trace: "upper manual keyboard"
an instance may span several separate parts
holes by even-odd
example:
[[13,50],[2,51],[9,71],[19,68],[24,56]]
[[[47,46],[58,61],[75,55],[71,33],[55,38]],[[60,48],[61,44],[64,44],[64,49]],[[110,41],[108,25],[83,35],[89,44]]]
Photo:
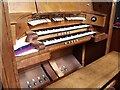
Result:
[[41,36],[54,33],[63,32],[69,31],[82,29],[83,28],[87,28],[91,26],[89,25],[76,25],[72,26],[64,27],[51,29],[39,30],[38,30],[33,31],[37,33],[37,35]]

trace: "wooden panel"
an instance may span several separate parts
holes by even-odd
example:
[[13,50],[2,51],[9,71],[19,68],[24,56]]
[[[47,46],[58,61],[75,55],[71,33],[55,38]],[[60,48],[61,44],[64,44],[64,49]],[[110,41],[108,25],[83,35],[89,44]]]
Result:
[[[16,31],[16,39],[17,39],[21,38],[24,34],[26,30],[30,30],[29,29],[27,26],[27,21],[28,20],[24,19],[33,13],[36,13],[37,11],[36,12],[35,0],[30,0],[30,2],[24,1],[22,2],[21,0],[21,2],[17,0],[12,1],[14,0],[8,0],[8,7],[10,15],[10,24],[14,24],[18,23],[15,29]],[[22,24],[19,25],[20,21]],[[20,29],[22,30],[19,30]]]
[[[105,2],[93,2],[93,10],[97,12],[100,12],[104,14],[108,14],[109,15],[111,11],[110,9],[111,9],[112,4],[112,0],[111,1],[109,0],[109,2],[106,0],[103,1]],[[107,7],[107,8],[106,9],[106,7]]]
[[[3,59],[2,59],[2,38],[3,38],[3,35],[2,34],[3,34],[3,31],[2,30],[3,28],[6,29],[6,26],[5,26],[5,21],[2,20],[5,20],[5,16],[2,15],[6,15],[4,14],[2,9],[5,9],[3,8],[3,5],[2,5],[3,3],[0,3],[0,20],[1,22],[0,22],[0,27],[2,27],[2,28],[0,28],[0,80],[2,82],[3,87],[8,88],[8,82],[7,82],[7,77],[6,76],[5,70],[3,69],[4,66],[3,66],[3,61],[2,61]],[[1,26],[3,25],[4,22],[4,27]],[[4,18],[4,19],[3,18]],[[2,88],[2,87],[1,88]]]
[[[38,2],[40,1],[38,0],[35,1],[39,1],[37,2],[38,12],[60,12],[60,3],[58,2]],[[46,0],[46,1],[47,1],[48,0]]]
[[27,23],[28,19],[28,17],[24,17],[26,18],[23,18],[17,21],[15,28],[16,32],[16,39],[19,39],[23,36],[25,36],[25,32],[29,30],[30,30],[30,29]]
[[14,0],[8,0],[8,3],[9,13],[16,13],[29,12],[36,13],[36,11],[35,0],[30,0],[30,2],[25,1],[21,2],[23,1],[20,2],[17,0],[12,1]]
[[16,43],[16,34],[15,25],[11,25],[11,33],[13,41],[14,46]]
[[[101,31],[107,33],[108,33],[108,29],[110,16],[111,10],[112,2],[113,1],[109,2],[106,1],[108,0],[104,0],[107,2],[98,2],[93,2],[93,10],[97,12],[100,12],[107,15],[106,20],[105,27],[100,30]],[[106,7],[107,7],[107,8],[106,9]],[[98,30],[99,30],[99,29],[98,28]]]
[[3,65],[2,67],[2,61],[1,50],[0,51],[0,80],[1,82],[2,74],[2,69]]
[[[92,2],[80,2],[82,1],[78,2],[80,1],[76,2],[70,2],[66,1],[62,2],[57,0],[57,2],[49,2],[46,0],[43,1],[45,2],[37,2],[38,10],[38,12],[69,12],[74,11],[72,12],[77,11],[93,11],[93,9]],[[38,1],[40,0],[36,0]]]
[[18,62],[17,63],[17,69],[21,69],[32,66],[34,65],[42,62],[50,59],[50,53],[48,52],[49,53],[45,53],[38,55],[28,58],[22,60]]
[[105,51],[106,47],[105,49],[106,41],[107,40],[103,40],[103,41],[95,43],[91,42],[87,42],[86,44],[86,48],[85,61],[85,65],[87,65],[101,57],[105,55]]
[[24,13],[12,13],[8,14],[10,15],[10,24],[16,24],[18,21],[22,19],[23,22],[25,18],[26,21],[26,17],[28,17],[32,15],[32,13],[30,12],[26,12]]
[[[83,65],[82,58],[83,56],[82,56],[83,53],[82,53],[84,50],[83,49],[84,48],[83,44],[85,44],[86,43],[78,44],[78,45],[76,45],[73,47],[73,54],[77,59]],[[86,53],[86,50],[85,50],[85,53]],[[86,49],[86,48],[85,48]]]
[[[3,82],[6,82],[8,83],[8,88],[19,88],[19,83],[18,74],[16,66],[15,58],[13,48],[11,33],[10,28],[9,18],[7,4],[5,1],[4,5],[2,2],[2,11],[1,9],[2,13],[2,43],[1,41],[2,45],[2,51],[1,49],[2,53],[2,58],[4,73],[6,75],[3,75],[4,79],[3,77]],[[5,77],[5,81],[4,80]],[[11,82],[12,80],[12,84]]]
[[[2,29],[1,31],[2,28],[0,30],[0,79],[2,76],[2,54],[1,56],[2,50]],[[0,3],[0,21],[1,21],[2,21],[2,12],[3,14],[2,9],[2,3]],[[3,22],[1,22],[0,23],[0,27],[2,27],[2,23]]]
[[115,2],[112,2],[112,5],[110,17],[109,26],[108,37],[106,47],[106,53],[105,51],[106,54],[109,53],[110,49],[111,39],[112,39],[113,27],[114,19],[115,15],[115,11],[116,7]]
[[2,74],[1,78],[2,84],[4,88],[9,88],[7,79],[6,74],[4,70],[5,69],[0,68],[2,69]]
[[[54,51],[55,52],[51,52],[51,59],[54,60],[54,59],[62,57],[67,55],[72,54],[73,47],[70,47],[66,48]],[[63,52],[64,52],[64,53],[63,54]]]
[[63,12],[78,11],[79,11],[79,5],[75,2],[60,2],[61,8],[60,6],[60,11]]
[[[87,2],[83,0],[83,2],[80,0],[77,1],[79,2],[72,2],[72,6],[73,6],[72,10],[75,11],[85,11],[89,12],[93,11],[93,5],[92,0],[90,1],[92,2],[88,1],[90,2]],[[68,7],[69,11],[71,10],[69,9],[71,7],[69,5],[69,8]],[[65,8],[65,7],[64,6],[64,8]]]
[[111,47],[110,50],[112,51],[116,51],[120,52],[120,39],[119,41],[120,37],[120,29],[113,29],[112,39],[111,43]]
[[[94,25],[100,26],[104,27],[105,25],[106,17],[104,16],[92,14],[86,14],[86,20],[82,22],[84,23]],[[96,17],[96,21],[92,21],[95,19]]]
[[108,82],[118,73],[119,73],[118,66],[119,68],[118,63],[119,59],[118,56],[120,56],[120,53],[114,52],[112,52],[107,55],[99,59],[85,67],[84,67],[79,70],[78,70],[75,72],[66,77],[65,77],[62,79],[46,87],[47,88],[53,88],[51,89],[56,88],[101,88]]
[[97,33],[93,38],[94,43],[95,42],[99,42],[103,40],[107,39],[107,34],[103,33]]

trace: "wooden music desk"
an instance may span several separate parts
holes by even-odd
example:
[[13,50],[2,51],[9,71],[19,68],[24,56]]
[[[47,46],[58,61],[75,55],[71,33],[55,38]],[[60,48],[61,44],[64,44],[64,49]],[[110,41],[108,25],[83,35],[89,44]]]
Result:
[[[85,67],[82,68],[67,76],[63,78],[48,86],[45,88],[101,88],[114,77],[115,77],[115,75],[119,73],[120,69],[120,59],[118,59],[120,57],[120,53],[113,51],[112,52],[106,55],[90,64]],[[119,62],[117,61],[119,60]]]

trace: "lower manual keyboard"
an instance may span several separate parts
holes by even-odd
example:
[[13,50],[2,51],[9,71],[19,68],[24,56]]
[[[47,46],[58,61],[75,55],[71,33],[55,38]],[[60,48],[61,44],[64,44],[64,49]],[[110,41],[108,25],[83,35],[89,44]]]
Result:
[[81,38],[87,36],[92,35],[96,33],[95,31],[89,31],[85,32],[77,34],[70,35],[62,37],[59,37],[51,39],[44,40],[40,41],[42,43],[47,46],[53,45],[56,44],[63,42],[66,42],[67,41],[76,39]]
[[91,35],[88,35],[90,36],[86,36],[81,38],[76,39],[63,42],[52,45],[48,46],[47,45],[47,49],[51,52],[61,49],[69,47],[82,43],[86,42],[90,40],[91,40]]

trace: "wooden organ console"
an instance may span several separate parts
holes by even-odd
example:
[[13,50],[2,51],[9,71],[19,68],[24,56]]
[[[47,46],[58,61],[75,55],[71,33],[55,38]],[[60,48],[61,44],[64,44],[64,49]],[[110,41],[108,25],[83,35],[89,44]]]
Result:
[[[33,2],[7,2],[9,3],[3,2],[3,6],[5,9],[5,18],[11,19],[7,22],[11,29],[12,43],[13,47],[12,49],[14,57],[14,66],[13,70],[15,70],[16,80],[18,81],[13,81],[16,86],[12,85],[15,87],[20,88],[43,88],[49,85],[50,84],[55,82],[75,71],[84,67],[88,64],[92,62],[93,61],[87,61],[87,59],[91,60],[91,57],[87,57],[87,56],[95,54],[95,58],[93,55],[93,60],[97,59],[105,54],[105,46],[108,36],[108,32],[107,28],[109,20],[109,16],[112,3],[108,2],[100,3],[100,5],[96,5],[98,4],[94,2],[38,2],[33,0]],[[105,11],[100,11],[99,12],[100,8],[104,8]],[[105,8],[107,4],[108,8]],[[96,55],[97,53],[98,51],[98,55]],[[98,47],[95,46],[98,45]]]

